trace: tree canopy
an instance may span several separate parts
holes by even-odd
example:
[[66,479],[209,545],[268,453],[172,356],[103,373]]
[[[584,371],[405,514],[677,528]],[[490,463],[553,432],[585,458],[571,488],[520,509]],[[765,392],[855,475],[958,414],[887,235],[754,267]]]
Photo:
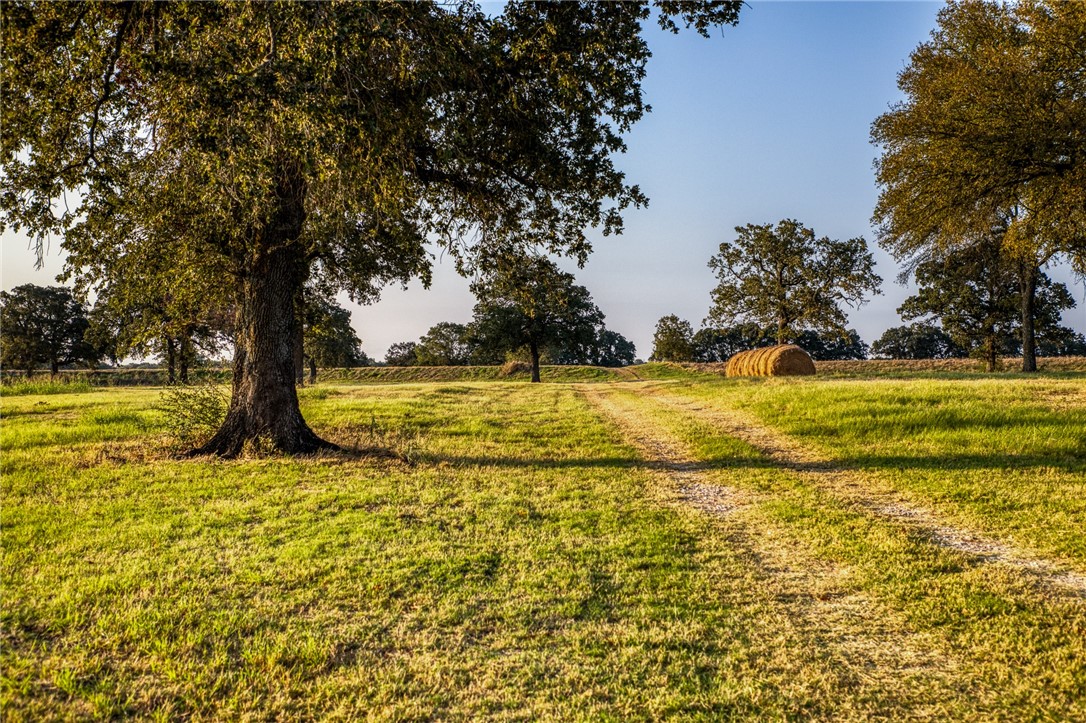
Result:
[[653,344],[653,350],[649,360],[656,361],[693,361],[695,357],[694,335],[692,327],[689,322],[674,315],[667,315],[658,320],[654,333]]
[[[996,370],[998,356],[1021,353],[1022,347],[1021,335],[1022,319],[1020,315],[1022,290],[1019,277],[1020,266],[1005,257],[997,239],[991,239],[956,251],[929,258],[917,264],[913,271],[918,288],[916,293],[906,299],[898,310],[904,320],[937,319],[957,347],[985,360],[989,371]],[[1075,302],[1064,284],[1055,282],[1039,270],[1033,285],[1030,322],[1038,337],[1065,338],[1070,331],[1060,325],[1062,311],[1073,307]]]
[[965,356],[966,352],[957,345],[946,332],[937,325],[930,322],[915,322],[911,324],[889,328],[871,345],[871,353],[877,358],[904,359],[936,359],[957,358]]
[[392,344],[387,351],[385,359],[385,364],[392,366],[413,366],[418,364],[417,349],[417,342],[407,341]]
[[604,318],[585,287],[577,285],[572,274],[560,270],[553,260],[543,256],[514,256],[497,257],[471,285],[479,301],[475,306],[472,327],[476,343],[484,348],[514,351],[522,347],[527,349],[532,366],[532,382],[540,382],[540,360],[545,348],[553,345],[578,358],[584,358],[597,339],[597,329],[602,328]]
[[866,294],[879,293],[881,278],[874,273],[874,260],[863,237],[842,241],[816,236],[813,230],[794,220],[786,219],[775,225],[748,225],[736,228],[736,240],[721,242],[719,252],[708,261],[719,282],[711,293],[712,303],[708,319],[722,327],[746,322],[775,327],[777,343],[782,344],[806,328],[845,335],[846,316],[840,305],[846,304],[856,307],[864,303]]
[[472,344],[468,337],[468,325],[451,322],[440,322],[432,327],[421,337],[414,350],[417,364],[423,366],[450,366],[467,365],[471,358]]
[[875,212],[882,244],[902,259],[930,248],[967,245],[987,233],[999,218],[1011,222],[1010,246],[1022,245],[1031,256],[1039,245],[1070,256],[1082,271],[1086,254],[1086,113],[1086,4],[1042,0],[1002,3],[968,0],[942,8],[930,40],[915,48],[897,83],[906,97],[873,123],[872,139],[884,149],[876,167],[881,193]]
[[[640,30],[651,12],[647,3],[509,3],[495,16],[470,3],[55,3],[2,3],[4,99],[0,143],[5,185],[0,203],[6,223],[38,237],[61,231],[70,266],[88,286],[106,283],[131,254],[158,253],[167,264],[202,282],[216,281],[237,310],[233,387],[230,408],[221,430],[199,451],[230,456],[258,437],[282,451],[307,452],[329,445],[308,429],[298,408],[291,340],[296,337],[294,298],[314,269],[357,301],[372,300],[387,282],[430,277],[426,238],[438,239],[465,268],[499,248],[540,247],[583,260],[591,249],[584,229],[622,230],[622,211],[647,199],[615,166],[614,156],[625,149],[622,135],[647,111],[640,92],[649,50]],[[692,26],[705,36],[712,25],[736,22],[742,2],[658,2],[663,27]],[[67,193],[79,194],[80,203],[64,206]]]
[[86,309],[66,287],[42,287],[30,283],[13,288],[10,292],[0,292],[0,361],[4,366],[23,370],[29,378],[38,365],[47,365],[54,376],[62,366],[73,364],[93,365],[103,356],[103,352],[86,338],[89,325]]

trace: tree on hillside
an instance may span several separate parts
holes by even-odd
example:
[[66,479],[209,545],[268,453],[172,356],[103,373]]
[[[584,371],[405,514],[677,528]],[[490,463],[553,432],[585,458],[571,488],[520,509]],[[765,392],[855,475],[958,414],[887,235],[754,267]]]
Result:
[[450,366],[467,365],[472,351],[468,335],[467,325],[451,322],[440,322],[429,329],[419,340],[415,348],[416,364],[423,366]]
[[952,4],[941,10],[930,40],[917,47],[897,82],[905,97],[872,125],[872,140],[883,148],[876,170],[881,191],[874,215],[881,244],[901,261],[925,254],[959,250],[998,231],[1002,253],[1017,266],[1024,371],[1036,371],[1032,306],[1041,267],[1058,255],[1069,259],[1080,273],[1086,270],[1086,133],[1086,73],[1082,72],[1086,48],[1086,3],[1029,0],[1013,4],[972,1]]
[[[361,348],[361,341],[352,326],[350,312],[334,302],[317,295],[307,295],[301,317],[303,329],[302,364],[308,366],[310,384],[315,383],[318,368],[350,368],[367,365],[370,361]],[[296,369],[300,380],[302,369]]]
[[713,291],[709,320],[723,327],[746,322],[775,327],[777,344],[784,344],[804,329],[845,333],[846,317],[840,305],[846,304],[856,307],[864,303],[866,294],[879,293],[881,278],[874,273],[874,260],[862,237],[841,241],[820,237],[797,221],[785,219],[775,225],[749,225],[736,228],[737,239],[720,243],[719,253],[710,259],[709,265],[720,281]]
[[649,361],[669,361],[686,362],[695,360],[694,334],[690,323],[674,315],[668,315],[659,319],[655,328],[653,342],[653,350]]
[[389,366],[414,366],[418,364],[417,352],[417,342],[408,341],[395,343],[390,346],[386,354],[385,360],[385,364]]
[[876,358],[903,359],[939,359],[958,358],[966,356],[966,352],[957,345],[949,335],[938,326],[929,322],[915,322],[909,325],[889,328],[871,346],[872,355]]
[[104,354],[85,338],[89,325],[86,310],[67,287],[44,287],[31,284],[14,287],[10,292],[0,292],[0,362],[4,366],[23,370],[29,378],[37,365],[48,365],[52,375],[56,375],[61,366],[73,364],[94,365]]
[[471,286],[479,301],[474,308],[473,335],[477,344],[484,348],[514,351],[523,347],[527,350],[532,366],[532,382],[540,382],[540,358],[546,347],[553,345],[580,355],[595,342],[597,329],[601,326],[604,318],[585,287],[576,285],[573,274],[561,271],[548,257],[512,255],[494,258]]
[[[917,264],[913,271],[918,288],[915,294],[906,299],[898,311],[905,321],[930,318],[936,319],[958,347],[984,360],[989,371],[996,370],[998,356],[1019,353],[1021,349],[1021,318],[1019,314],[1022,290],[1018,280],[1018,265],[1006,258],[998,240],[990,239],[947,254],[930,258]],[[1039,333],[1055,337],[1061,334],[1060,318],[1063,310],[1074,306],[1074,301],[1064,284],[1052,281],[1044,272],[1038,272],[1033,291],[1032,326]]]
[[604,367],[619,367],[631,365],[635,362],[636,354],[636,348],[634,344],[620,333],[602,327],[597,330],[596,337],[590,347],[586,363]]
[[[6,222],[40,239],[60,231],[71,271],[91,287],[110,280],[119,260],[138,249],[153,249],[176,268],[199,279],[224,279],[236,312],[233,386],[229,410],[220,430],[196,452],[232,456],[256,438],[284,452],[311,452],[331,445],[312,432],[300,414],[294,381],[295,297],[316,271],[360,302],[372,301],[386,283],[431,275],[426,239],[438,239],[465,270],[495,250],[540,247],[584,261],[591,248],[584,230],[621,231],[623,210],[647,200],[615,166],[614,156],[625,148],[622,136],[647,111],[640,92],[649,50],[640,32],[651,11],[647,3],[509,3],[492,16],[473,3],[38,3],[2,3],[4,99],[0,132],[5,188],[0,200]],[[742,2],[658,1],[660,23],[668,29],[684,24],[707,36],[711,26],[736,23]],[[82,201],[68,208],[62,202],[69,191]]]

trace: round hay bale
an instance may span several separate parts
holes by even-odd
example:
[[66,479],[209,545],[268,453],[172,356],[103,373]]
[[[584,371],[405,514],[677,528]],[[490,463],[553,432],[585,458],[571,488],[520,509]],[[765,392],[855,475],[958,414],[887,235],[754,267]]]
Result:
[[725,368],[725,375],[729,377],[738,376],[776,376],[809,375],[815,374],[815,366],[809,355],[801,348],[795,345],[778,345],[740,352],[729,359]]

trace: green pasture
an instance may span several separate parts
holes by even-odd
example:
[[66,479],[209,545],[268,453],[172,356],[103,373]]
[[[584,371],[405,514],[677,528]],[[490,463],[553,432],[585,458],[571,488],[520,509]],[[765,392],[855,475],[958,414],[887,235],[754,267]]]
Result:
[[[892,488],[952,521],[1086,573],[1086,375],[1069,373],[1022,377],[736,380],[659,365],[643,365],[619,376],[580,375],[575,382],[332,380],[301,391],[303,413],[317,432],[350,448],[390,447],[398,459],[340,454],[311,458],[177,459],[156,388],[28,388],[0,399],[2,682],[0,705],[5,720],[143,717],[154,719],[537,719],[864,720],[872,719],[1065,720],[1086,718],[1086,599],[1048,588],[1030,574],[975,560],[855,506],[773,464],[755,449],[666,401],[669,397],[751,416],[883,488]],[[707,484],[741,491],[750,501],[728,516],[714,516],[678,501],[666,477],[591,400],[605,394],[636,424],[684,444]]]

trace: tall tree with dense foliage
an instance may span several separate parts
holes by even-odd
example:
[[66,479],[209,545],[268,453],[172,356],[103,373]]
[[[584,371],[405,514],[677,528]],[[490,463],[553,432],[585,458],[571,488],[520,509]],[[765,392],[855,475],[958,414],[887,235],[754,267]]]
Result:
[[674,315],[668,315],[659,319],[654,331],[653,350],[649,360],[656,361],[676,361],[683,362],[695,360],[694,332],[689,322]]
[[[509,3],[491,16],[472,3],[38,3],[2,3],[4,100],[0,132],[5,191],[0,198],[6,222],[39,238],[62,231],[70,268],[91,286],[110,279],[118,262],[136,249],[151,248],[193,277],[224,279],[237,313],[232,397],[223,426],[198,452],[232,456],[256,438],[283,452],[310,452],[330,445],[312,432],[300,414],[294,380],[295,299],[314,270],[359,301],[372,300],[387,282],[430,277],[426,239],[439,239],[465,268],[498,248],[542,247],[583,261],[591,249],[584,229],[620,232],[623,209],[645,203],[645,197],[613,164],[624,148],[622,136],[646,111],[640,88],[650,53],[640,31],[651,13],[648,3]],[[659,1],[660,23],[671,30],[684,23],[706,36],[712,26],[736,22],[742,2]],[[82,201],[67,208],[61,202],[67,192],[79,192]]]
[[948,5],[940,13],[930,40],[917,47],[897,82],[906,97],[873,123],[872,138],[883,150],[876,169],[881,191],[874,215],[881,244],[901,260],[932,252],[960,249],[999,232],[1003,254],[1017,266],[1024,371],[1036,371],[1032,308],[1040,269],[1055,256],[1067,257],[1081,273],[1086,271],[1086,133],[1086,4],[1051,0],[997,3],[972,0]]
[[874,271],[874,259],[862,237],[842,241],[816,236],[813,230],[794,220],[786,219],[775,225],[748,225],[736,228],[737,239],[721,243],[718,254],[710,258],[709,265],[718,278],[718,284],[711,293],[712,303],[708,319],[723,327],[748,322],[775,327],[777,343],[782,345],[806,328],[845,334],[847,319],[841,304],[859,307],[868,294],[879,293],[881,279]]
[[[898,310],[904,320],[936,319],[957,346],[986,361],[988,371],[995,371],[999,356],[1022,351],[1020,314],[1022,289],[1019,283],[1019,265],[1005,256],[998,240],[991,238],[960,250],[929,258],[916,264],[913,273],[918,288],[916,293],[906,299]],[[1075,302],[1065,285],[1055,282],[1042,272],[1037,272],[1032,291],[1031,318],[1032,335],[1060,336],[1065,330],[1060,324],[1062,311],[1073,307]]]
[[26,284],[14,288],[9,292],[0,292],[0,362],[3,366],[23,370],[29,378],[38,365],[47,365],[54,376],[61,366],[73,364],[93,365],[103,356],[102,351],[87,340],[86,333],[89,327],[86,309],[66,287],[48,287]]
[[416,364],[423,366],[451,366],[468,365],[472,350],[467,325],[451,322],[440,322],[429,329],[419,340],[415,348]]
[[540,358],[546,348],[551,345],[569,350],[585,350],[596,341],[596,330],[601,327],[604,318],[585,287],[576,285],[573,274],[561,271],[553,261],[546,257],[513,255],[495,258],[471,287],[479,300],[474,309],[473,335],[480,346],[513,351],[522,348],[527,349],[531,364],[531,382],[540,382]]

